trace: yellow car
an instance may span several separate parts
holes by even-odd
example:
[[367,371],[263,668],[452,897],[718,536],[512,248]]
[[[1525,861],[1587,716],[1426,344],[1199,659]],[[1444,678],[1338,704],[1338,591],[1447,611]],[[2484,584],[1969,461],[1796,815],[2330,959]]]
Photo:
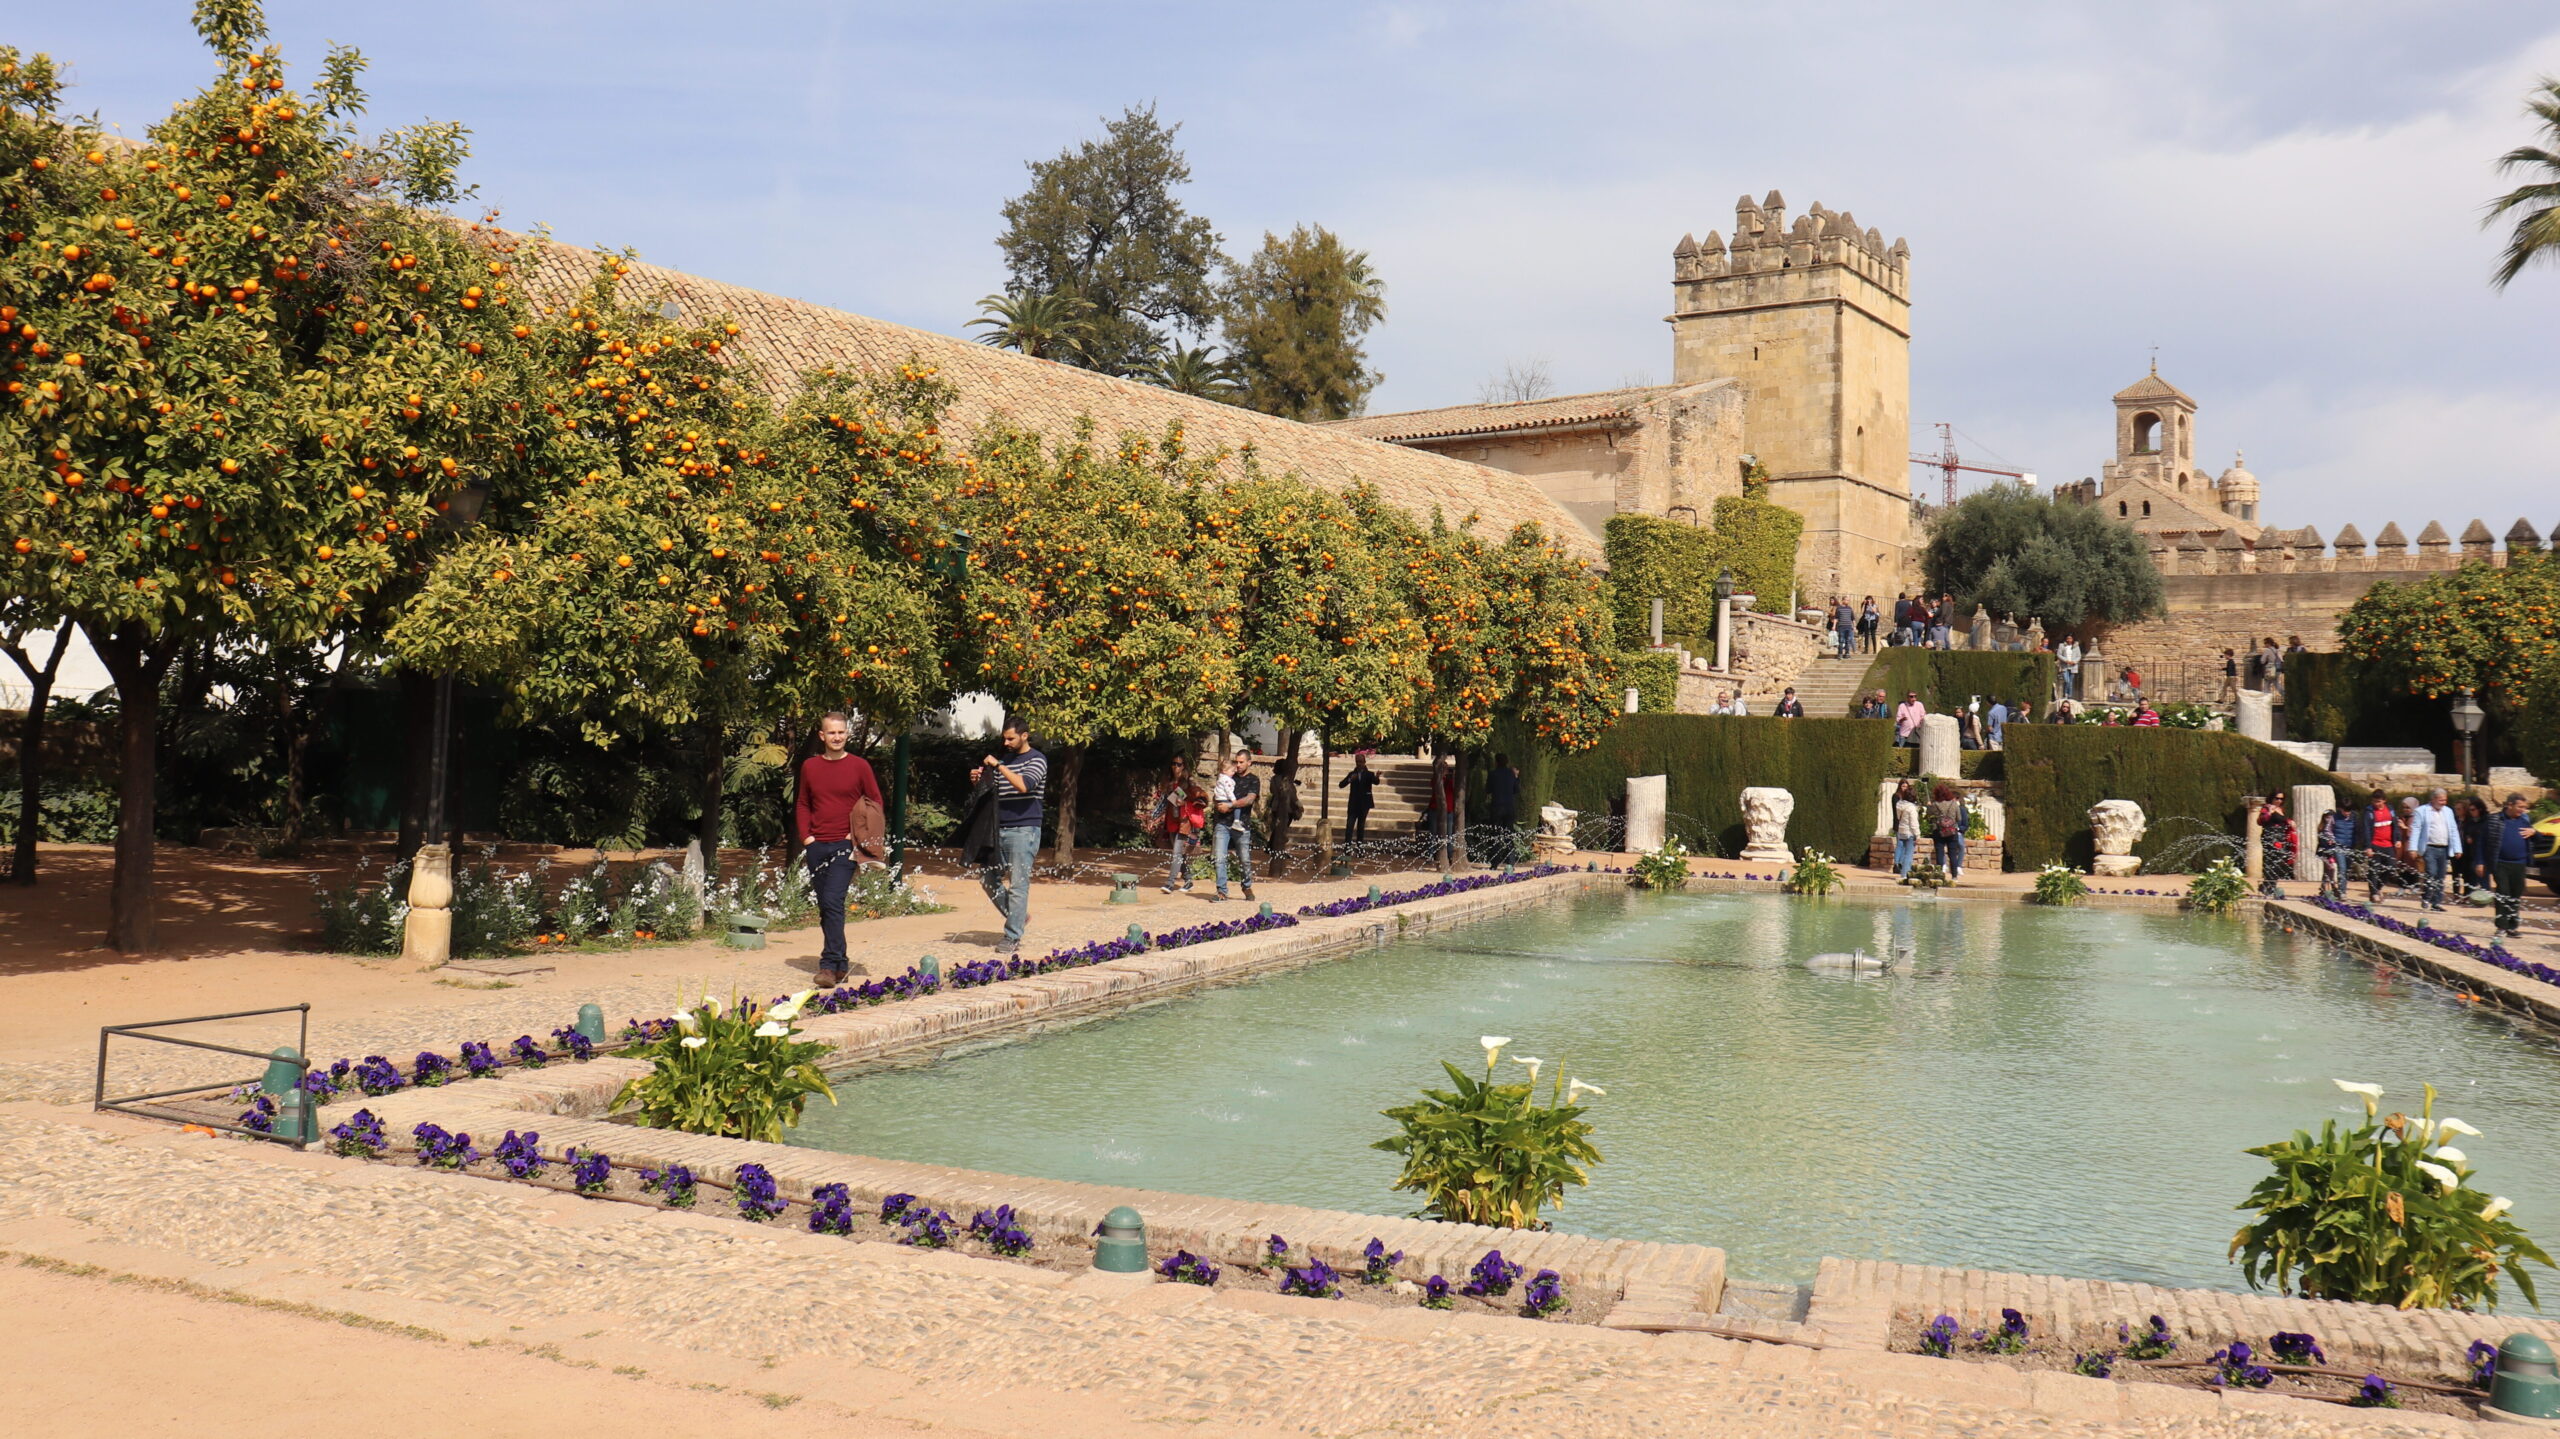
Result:
[[2560,812],[2542,819],[2533,826],[2536,842],[2534,865],[2544,883],[2556,893],[2560,893]]

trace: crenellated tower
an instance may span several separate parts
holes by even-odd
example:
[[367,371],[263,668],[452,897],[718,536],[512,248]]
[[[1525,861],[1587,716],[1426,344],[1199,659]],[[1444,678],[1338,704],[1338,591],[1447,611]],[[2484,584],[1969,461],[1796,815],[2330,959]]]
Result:
[[1806,516],[1806,533],[1798,571],[1811,591],[1890,595],[1900,590],[1909,521],[1909,247],[1818,203],[1790,222],[1782,196],[1773,190],[1763,201],[1738,200],[1733,238],[1684,236],[1674,252],[1674,382],[1682,385],[1732,378],[1747,390],[1745,446],[1770,477],[1770,498]]

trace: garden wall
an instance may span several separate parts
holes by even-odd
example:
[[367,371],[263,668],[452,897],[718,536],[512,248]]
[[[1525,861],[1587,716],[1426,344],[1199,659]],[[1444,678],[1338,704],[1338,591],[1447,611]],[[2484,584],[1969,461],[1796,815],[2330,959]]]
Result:
[[2050,652],[1930,650],[1909,646],[1893,646],[1880,649],[1862,681],[1862,691],[1886,690],[1888,707],[1899,704],[1905,694],[1916,690],[1931,713],[1954,712],[1975,696],[2032,701],[2039,715],[2055,690],[2057,668]]
[[2199,825],[2236,835],[2244,831],[2243,796],[2283,793],[2296,784],[2335,784],[2341,803],[2362,801],[2367,793],[2284,751],[2229,732],[2099,726],[2014,725],[2007,731],[2004,765],[2010,868],[2030,871],[2056,859],[2086,870],[2095,854],[2086,811],[2101,799],[2129,799],[2141,805],[2150,823],[2134,854],[2148,861],[2201,831]]
[[1608,814],[1622,807],[1627,777],[1666,774],[1675,834],[1690,832],[1677,819],[1688,816],[1726,856],[1739,854],[1744,842],[1739,793],[1746,786],[1786,787],[1796,799],[1788,840],[1793,849],[1817,848],[1852,863],[1865,853],[1873,825],[1877,784],[1897,762],[1889,721],[1637,714],[1618,721],[1593,749],[1565,756],[1518,746],[1511,752],[1532,754],[1523,774],[1525,818],[1550,799],[1587,814]]

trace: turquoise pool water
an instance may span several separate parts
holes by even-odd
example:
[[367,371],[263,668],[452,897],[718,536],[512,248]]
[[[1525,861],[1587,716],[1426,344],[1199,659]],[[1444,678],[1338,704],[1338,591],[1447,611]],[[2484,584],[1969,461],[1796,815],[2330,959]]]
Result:
[[[1824,1254],[2210,1287],[2241,1287],[2225,1256],[2239,1201],[2264,1168],[2242,1149],[2361,1109],[2331,1078],[2381,1083],[2390,1107],[2416,1112],[2427,1079],[2485,1136],[2462,1147],[2545,1247],[2560,1239],[2560,1042],[2323,944],[2231,919],[1953,902],[1796,901],[1780,897],[1606,894],[843,1083],[839,1107],[813,1106],[795,1142],[821,1148],[1022,1174],[1387,1214],[1409,1213],[1379,1112],[1437,1081],[1441,1058],[1480,1069],[1482,1034],[1607,1088],[1591,1109],[1605,1160],[1555,1220],[1580,1233],[1723,1245],[1739,1277],[1807,1280]],[[1807,971],[1806,955],[1859,948],[1898,959],[1883,977]]]

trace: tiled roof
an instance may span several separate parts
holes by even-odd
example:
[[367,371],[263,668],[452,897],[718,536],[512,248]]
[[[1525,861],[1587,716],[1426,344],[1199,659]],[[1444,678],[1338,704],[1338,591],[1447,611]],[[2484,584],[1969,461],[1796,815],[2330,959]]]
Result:
[[[1330,427],[1305,424],[950,337],[633,261],[624,293],[644,303],[670,299],[688,320],[704,321],[724,316],[741,326],[736,344],[783,386],[812,369],[882,370],[916,359],[956,386],[959,396],[945,423],[961,437],[994,418],[1047,435],[1066,436],[1086,416],[1104,437],[1133,432],[1154,437],[1178,420],[1194,455],[1252,453],[1267,472],[1296,472],[1309,481],[1339,492],[1365,480],[1390,502],[1424,519],[1437,507],[1453,524],[1477,514],[1495,540],[1529,521],[1583,561],[1599,562],[1601,544],[1583,524],[1521,475],[1377,442]],[[540,248],[530,287],[550,297],[574,296],[592,279],[595,253],[556,244]]]
[[2136,401],[2154,399],[2176,399],[2192,407],[2195,402],[2181,391],[2158,376],[2155,371],[2116,394],[2113,398],[2118,401]]
[[1678,388],[1670,385],[1636,387],[1512,403],[1463,405],[1351,418],[1327,423],[1324,428],[1384,441],[1402,441],[1454,435],[1495,432],[1626,418],[1639,403]]

